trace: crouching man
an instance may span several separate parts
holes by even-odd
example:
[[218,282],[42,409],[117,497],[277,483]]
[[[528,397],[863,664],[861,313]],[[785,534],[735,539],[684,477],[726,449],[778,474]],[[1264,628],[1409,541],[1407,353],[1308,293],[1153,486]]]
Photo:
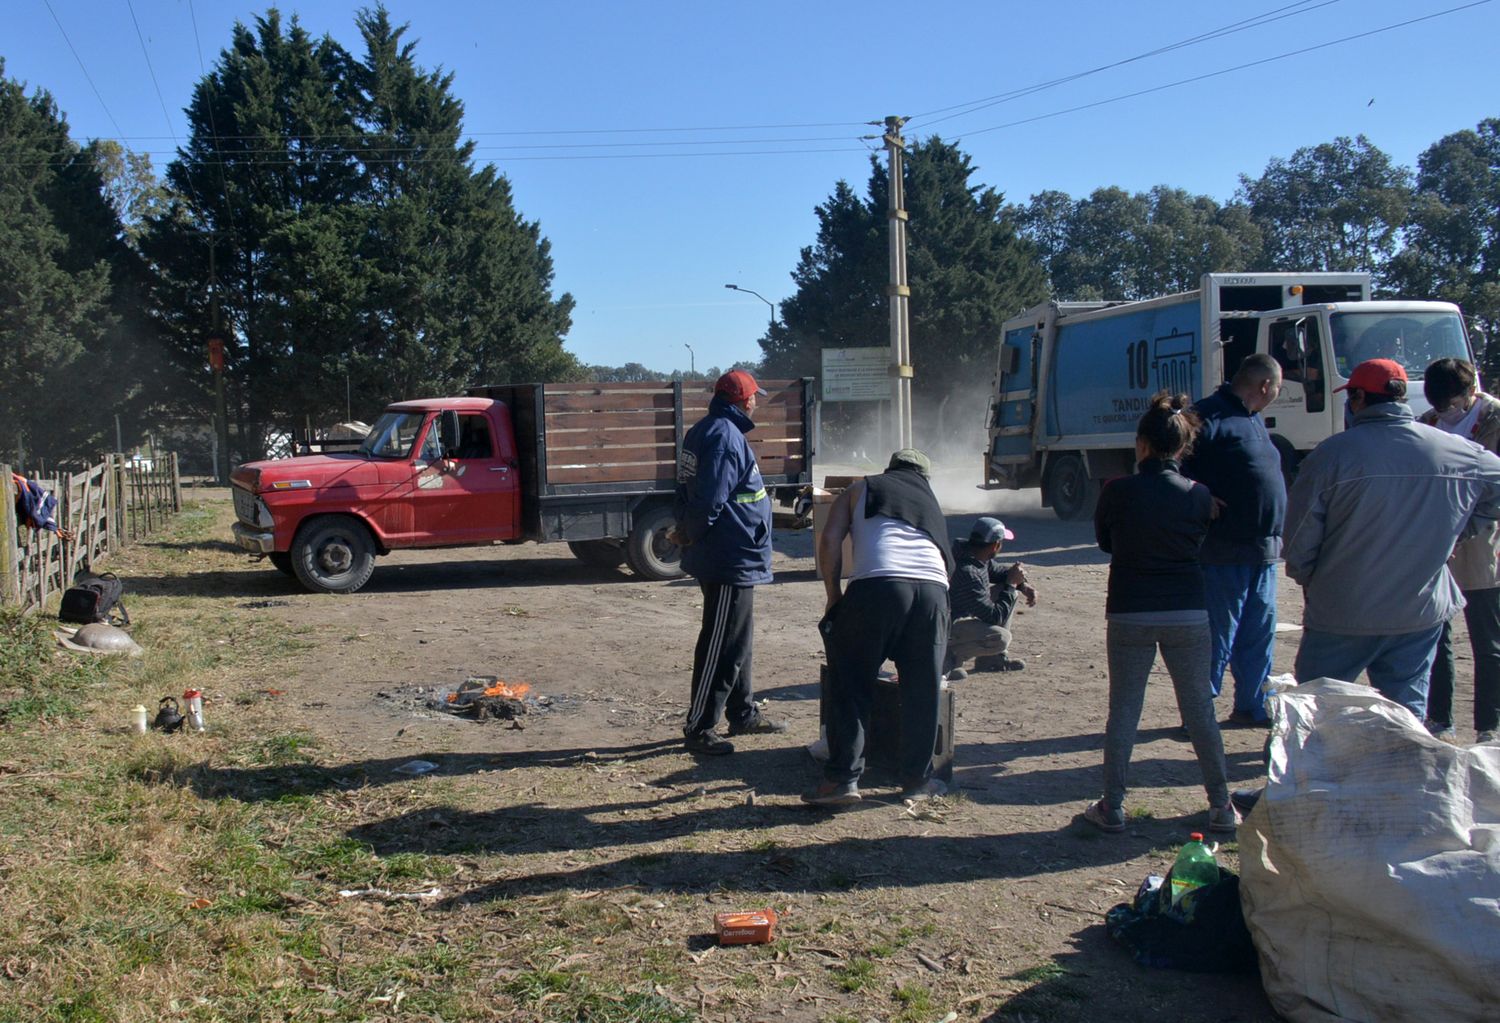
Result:
[[1035,606],[1036,594],[1019,562],[1003,568],[996,559],[1005,541],[1014,539],[1014,535],[998,518],[984,517],[977,520],[968,538],[955,543],[956,566],[948,583],[951,622],[944,670],[949,681],[966,677],[963,666],[971,658],[975,658],[974,671],[1019,671],[1025,667],[1024,661],[1010,657],[1008,651],[1012,636],[1009,625],[1018,597],[1023,595],[1029,606]]

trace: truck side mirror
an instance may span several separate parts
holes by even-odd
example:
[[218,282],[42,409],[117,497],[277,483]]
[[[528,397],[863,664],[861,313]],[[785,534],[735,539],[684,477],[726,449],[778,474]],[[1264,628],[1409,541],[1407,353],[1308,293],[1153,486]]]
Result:
[[1308,333],[1305,318],[1297,320],[1294,326],[1293,341],[1295,353],[1299,361],[1305,361],[1308,354]]
[[451,457],[458,449],[460,445],[460,425],[458,412],[450,409],[439,412],[437,419],[438,438],[442,449],[441,453],[442,457]]

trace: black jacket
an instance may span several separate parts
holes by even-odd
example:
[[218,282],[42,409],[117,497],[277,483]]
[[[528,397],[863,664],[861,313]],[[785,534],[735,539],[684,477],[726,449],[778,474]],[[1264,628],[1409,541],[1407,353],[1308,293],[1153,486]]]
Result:
[[1194,408],[1204,422],[1189,458],[1183,463],[1183,474],[1206,485],[1213,495],[1227,503],[1212,523],[1200,557],[1204,564],[1270,564],[1279,558],[1288,497],[1279,455],[1259,414],[1250,412],[1228,383],[1223,385],[1213,394],[1199,401]]
[[1009,623],[1017,598],[1017,591],[1008,581],[1009,563],[1002,566],[994,559],[982,563],[970,553],[970,546],[967,540],[956,540],[952,548],[957,566],[950,576],[949,587],[950,620],[955,621],[966,618],[976,618],[989,624],[1003,626]]
[[1101,492],[1095,515],[1096,536],[1100,549],[1111,555],[1106,613],[1131,613],[1206,609],[1205,585],[1198,557],[1211,520],[1212,499],[1207,488],[1181,475],[1177,461],[1150,458],[1140,464],[1138,473],[1110,481]]

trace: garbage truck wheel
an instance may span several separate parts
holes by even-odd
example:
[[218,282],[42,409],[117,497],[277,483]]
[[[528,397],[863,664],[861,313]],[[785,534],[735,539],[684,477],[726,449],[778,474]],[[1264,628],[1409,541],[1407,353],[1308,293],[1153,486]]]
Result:
[[1081,457],[1075,454],[1067,454],[1060,457],[1054,462],[1050,472],[1050,492],[1053,509],[1059,518],[1066,521],[1078,521],[1092,517],[1098,500],[1099,488],[1098,481],[1089,478]]
[[644,578],[655,580],[675,579],[683,575],[681,564],[681,549],[666,537],[674,524],[673,511],[663,504],[643,511],[635,517],[631,534],[624,547],[625,559],[636,574]]

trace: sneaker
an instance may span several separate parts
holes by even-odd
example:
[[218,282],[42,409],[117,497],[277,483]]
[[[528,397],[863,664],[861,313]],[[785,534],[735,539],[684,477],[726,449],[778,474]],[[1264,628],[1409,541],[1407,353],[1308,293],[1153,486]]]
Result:
[[943,681],[948,682],[955,682],[965,680],[968,676],[968,672],[962,668],[953,668],[947,672],[943,677]]
[[833,807],[851,805],[862,800],[856,781],[836,782],[825,780],[801,796],[803,802],[810,805]]
[[904,800],[921,801],[945,797],[948,793],[948,787],[942,780],[935,778],[928,778],[922,782],[902,789],[901,795]]
[[726,755],[734,752],[734,745],[712,731],[701,731],[686,734],[684,742],[687,751],[695,754],[713,756]]
[[788,731],[788,724],[784,721],[771,719],[758,712],[743,724],[730,724],[728,731],[729,736],[735,736],[751,734],[780,734]]
[[1478,732],[1476,740],[1476,744],[1491,744],[1500,743],[1500,730],[1491,729]]
[[977,658],[975,662],[975,671],[982,672],[1009,672],[1020,671],[1025,668],[1025,661],[1002,654],[997,654]]
[[1445,742],[1452,743],[1456,741],[1456,729],[1451,725],[1445,725],[1435,721],[1429,720],[1423,723],[1433,737]]
[[1123,832],[1126,827],[1123,808],[1109,808],[1102,799],[1087,807],[1083,814],[1084,820],[1103,831],[1109,833],[1116,833]]
[[1235,729],[1241,728],[1245,729],[1254,728],[1268,729],[1271,725],[1270,717],[1258,718],[1250,711],[1234,710],[1220,727],[1224,728]]
[[1224,833],[1235,831],[1242,820],[1231,796],[1231,801],[1220,807],[1210,808],[1208,830],[1212,832]]
[[1238,810],[1242,816],[1249,814],[1257,804],[1265,789],[1251,789],[1247,788],[1233,790],[1230,795],[1230,802]]

